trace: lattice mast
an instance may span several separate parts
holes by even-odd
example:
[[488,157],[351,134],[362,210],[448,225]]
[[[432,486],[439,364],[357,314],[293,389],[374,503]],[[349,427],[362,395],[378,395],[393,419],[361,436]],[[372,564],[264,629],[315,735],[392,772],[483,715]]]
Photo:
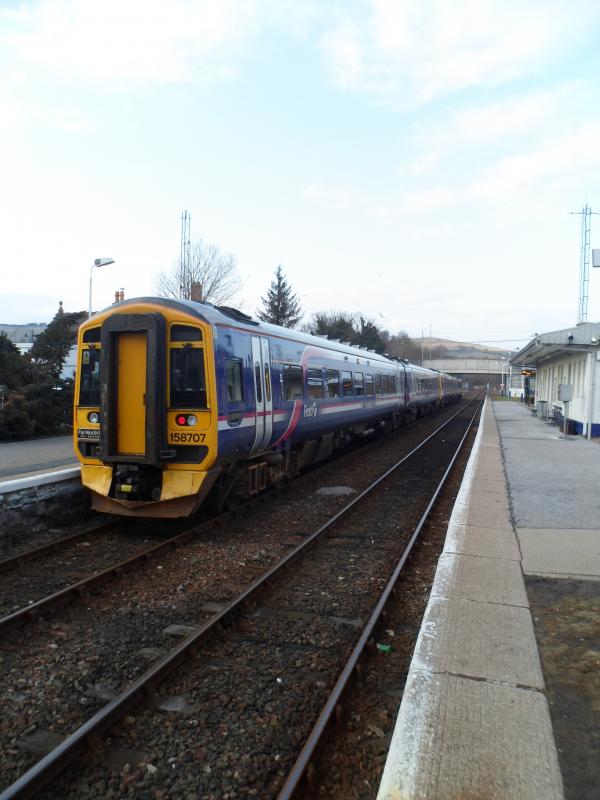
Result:
[[589,291],[590,241],[591,229],[591,215],[599,213],[594,211],[586,204],[580,212],[569,212],[581,216],[580,255],[579,290],[577,324],[587,323]]
[[188,297],[191,278],[190,274],[191,256],[191,236],[190,232],[191,226],[191,217],[189,212],[186,210],[182,212],[181,221],[180,280],[180,297],[184,298]]

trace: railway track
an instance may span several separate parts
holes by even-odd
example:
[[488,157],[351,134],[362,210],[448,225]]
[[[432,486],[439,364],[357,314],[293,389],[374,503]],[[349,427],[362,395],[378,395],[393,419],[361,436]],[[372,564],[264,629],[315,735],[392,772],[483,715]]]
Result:
[[[21,552],[0,561],[0,573],[4,573],[2,596],[0,600],[0,636],[13,628],[35,621],[63,605],[83,599],[89,591],[119,577],[125,572],[144,566],[149,560],[186,543],[196,536],[212,529],[231,515],[223,514],[202,524],[179,521],[157,523],[115,520],[101,524],[94,528],[59,538],[27,551]],[[377,440],[337,457],[333,462],[319,466],[294,481],[294,486],[330,465],[354,458],[357,452],[366,453],[381,443]],[[266,496],[255,499],[261,503]],[[432,421],[422,419],[421,424]]]
[[[279,729],[288,709],[301,706],[304,713],[288,721],[301,739],[310,732],[306,722],[318,716],[315,701],[333,680],[338,693],[342,691],[334,679],[339,670],[339,652],[352,651],[353,666],[342,667],[341,675],[350,675],[360,660],[356,646],[356,629],[368,621],[359,642],[368,640],[381,612],[379,600],[374,611],[369,611],[371,601],[383,586],[389,595],[388,575],[390,558],[404,562],[420,528],[423,509],[407,502],[409,495],[421,506],[426,493],[430,509],[432,472],[446,472],[450,467],[438,464],[439,450],[455,453],[456,438],[464,436],[465,412],[462,408],[434,434],[310,534],[301,530],[300,542],[270,566],[255,564],[262,574],[246,589],[227,600],[205,605],[206,620],[192,627],[184,639],[83,724],[2,794],[2,798],[31,796],[81,754],[119,720],[128,719],[128,710],[155,692],[171,672],[169,694],[158,712],[154,706],[144,710],[135,731],[129,727],[110,736],[108,747],[131,751],[131,740],[143,746],[144,732],[156,730],[155,716],[176,715],[190,738],[189,715],[218,704],[243,708],[266,705],[264,715],[277,718],[275,727]],[[284,782],[286,765],[291,766],[294,749],[287,746],[277,753],[264,773],[273,776],[257,792],[248,784],[247,795],[264,796],[261,791],[274,795]],[[153,746],[150,740],[142,753],[143,770],[138,782],[149,782],[161,768],[152,763]],[[252,698],[248,702],[234,693],[239,682],[261,686],[268,701]],[[210,796],[211,760],[219,764],[218,755],[208,760],[202,747],[195,766],[200,770]],[[282,790],[290,797],[306,776],[312,753],[302,767],[294,766],[295,784]],[[56,796],[69,795],[77,778],[70,774],[56,782]],[[426,469],[417,481],[414,467],[402,477],[402,465],[415,464],[417,452]],[[222,765],[226,782],[235,787],[241,777]],[[98,774],[100,768],[92,762],[84,762],[83,773]],[[257,776],[264,765],[250,757],[251,774]],[[270,726],[257,724],[251,713],[250,730],[270,730]],[[109,788],[105,778],[99,776],[94,786]],[[199,685],[196,664],[206,665]],[[260,665],[260,678],[253,677],[251,664]],[[175,771],[179,756],[171,757],[170,768]],[[335,711],[340,702],[329,700],[329,707]],[[314,619],[325,620],[321,628],[315,627]],[[212,688],[213,681],[220,685],[216,697]],[[232,715],[224,710],[225,721]],[[272,653],[280,654],[270,663]],[[278,707],[280,714],[268,710]]]

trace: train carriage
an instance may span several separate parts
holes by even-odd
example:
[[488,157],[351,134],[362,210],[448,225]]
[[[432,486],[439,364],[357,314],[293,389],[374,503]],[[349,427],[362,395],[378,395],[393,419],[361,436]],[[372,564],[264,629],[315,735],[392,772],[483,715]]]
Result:
[[460,395],[458,386],[444,386],[440,374],[334,341],[254,321],[238,311],[190,301],[142,298],[118,303],[90,318],[80,329],[74,430],[75,448],[82,465],[82,482],[92,490],[93,506],[97,510],[137,516],[186,516],[198,509],[210,493],[219,505],[253,494],[272,483],[294,476],[302,468],[326,457],[353,437],[367,435],[379,428],[391,427]]

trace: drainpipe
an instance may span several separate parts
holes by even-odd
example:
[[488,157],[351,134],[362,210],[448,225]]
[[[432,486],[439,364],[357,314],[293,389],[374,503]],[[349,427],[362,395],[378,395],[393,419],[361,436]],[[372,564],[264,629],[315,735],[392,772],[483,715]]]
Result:
[[592,429],[593,411],[594,395],[596,360],[595,356],[597,351],[593,351],[588,354],[590,369],[590,384],[588,404],[587,440],[591,440]]

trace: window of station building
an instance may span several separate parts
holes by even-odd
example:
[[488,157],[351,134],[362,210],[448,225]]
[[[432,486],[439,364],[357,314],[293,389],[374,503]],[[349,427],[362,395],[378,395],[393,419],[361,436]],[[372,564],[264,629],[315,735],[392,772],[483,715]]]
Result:
[[362,372],[355,372],[354,375],[354,387],[356,395],[364,395],[364,377]]
[[202,341],[202,334],[200,329],[195,327],[176,324],[171,326],[170,333],[170,341],[175,342],[189,342]]
[[387,375],[383,375],[382,378],[382,388],[383,394],[388,394],[389,392],[389,379]]
[[292,401],[298,399],[303,399],[303,380],[302,367],[298,365],[293,365],[283,364],[283,396],[285,400]]
[[227,399],[229,403],[243,402],[243,380],[242,363],[241,359],[233,358],[225,358],[225,374],[227,390]]
[[311,368],[307,370],[307,375],[308,395],[309,399],[320,399],[324,397],[324,393],[323,372],[322,368]]
[[183,409],[192,408],[207,408],[207,401],[206,384],[204,367],[203,352],[202,348],[189,346],[170,348],[170,407]]
[[373,375],[367,374],[365,376],[365,395],[374,395],[374,386]]
[[378,374],[374,376],[374,385],[375,393],[377,394],[381,394],[382,392],[382,375]]
[[352,396],[352,373],[348,371],[342,371],[341,375],[342,379],[342,396]]
[[325,378],[327,386],[328,396],[330,398],[336,398],[340,396],[340,378],[338,370],[326,369],[325,372]]
[[100,372],[100,349],[90,348],[81,351],[80,385],[79,396],[79,405],[84,406],[100,406],[100,384],[99,380]]

